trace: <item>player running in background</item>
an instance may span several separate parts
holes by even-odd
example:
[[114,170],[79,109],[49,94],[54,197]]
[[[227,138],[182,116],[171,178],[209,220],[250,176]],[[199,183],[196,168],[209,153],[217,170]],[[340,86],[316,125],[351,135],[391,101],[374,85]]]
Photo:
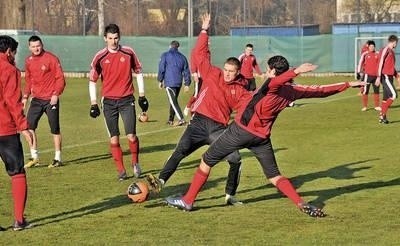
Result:
[[386,46],[381,49],[379,53],[379,59],[377,77],[375,84],[378,86],[382,83],[383,93],[383,97],[381,105],[381,111],[379,115],[379,122],[384,124],[388,124],[387,113],[389,108],[398,95],[393,85],[393,81],[396,76],[399,80],[399,75],[395,68],[395,54],[394,50],[397,46],[398,38],[396,35],[390,35],[388,38],[388,42]]
[[[229,153],[245,148],[247,148],[254,153],[262,167],[265,175],[274,186],[285,195],[303,212],[313,217],[324,217],[325,215],[321,209],[305,202],[299,195],[289,180],[285,177],[281,175],[277,165],[270,137],[272,126],[280,112],[287,107],[288,103],[301,98],[309,98],[324,97],[338,93],[345,90],[351,86],[358,86],[364,83],[359,81],[319,86],[309,86],[286,83],[281,83],[276,76],[281,74],[289,69],[289,65],[286,59],[281,56],[274,56],[268,60],[267,76],[270,78],[259,88],[253,96],[244,100],[242,105],[236,114],[234,122],[229,125],[226,131],[215,141],[210,146],[203,156],[199,167],[196,171],[191,184],[185,195],[176,197],[168,197],[166,201],[168,205],[184,210],[188,211],[192,210],[195,199],[208,178],[212,167],[215,165]],[[296,70],[291,70],[292,73],[296,73]]]
[[357,79],[360,79],[367,83],[363,88],[362,93],[362,107],[361,111],[366,111],[368,104],[368,96],[371,84],[373,88],[374,110],[380,111],[381,109],[379,105],[379,86],[376,86],[375,83],[377,76],[378,62],[379,58],[378,54],[375,50],[375,43],[372,39],[367,42],[369,49],[362,53],[358,64],[357,71]]
[[253,74],[253,70],[254,70],[258,73],[257,74],[261,76],[262,72],[257,62],[256,58],[253,54],[253,44],[248,43],[246,46],[243,53],[238,57],[241,63],[241,68],[240,72],[246,79],[248,81],[247,90],[252,91],[256,90],[256,80]]
[[58,167],[62,165],[61,155],[62,141],[59,116],[60,110],[60,97],[64,90],[66,84],[62,68],[58,57],[43,49],[43,43],[40,37],[34,35],[29,38],[28,42],[31,55],[25,59],[25,78],[26,82],[22,101],[25,106],[30,95],[32,98],[27,115],[29,129],[33,136],[33,144],[30,149],[31,157],[29,161],[24,167],[27,168],[40,165],[36,131],[40,119],[44,113],[47,115],[48,121],[53,138],[55,153],[53,161],[48,166],[49,168]]
[[[178,97],[182,86],[182,82],[184,79],[184,92],[188,92],[191,83],[191,79],[188,61],[184,55],[180,53],[178,49],[180,45],[178,41],[175,40],[170,43],[170,49],[162,54],[160,59],[157,79],[159,82],[159,89],[165,88],[167,94],[170,107],[169,108],[169,118],[167,123],[170,125],[181,126],[186,123],[181,109],[178,101]],[[174,124],[174,119],[175,115],[178,119],[178,123]]]
[[148,110],[148,102],[145,96],[144,83],[141,64],[133,49],[127,46],[120,45],[120,28],[115,24],[111,24],[105,27],[104,36],[106,47],[99,51],[94,57],[91,64],[89,87],[89,92],[91,105],[90,112],[90,116],[96,119],[100,114],[100,110],[97,103],[96,83],[100,76],[102,80],[101,90],[102,102],[102,106],[108,133],[110,137],[110,146],[111,152],[118,174],[118,178],[120,181],[128,179],[125,167],[123,161],[123,155],[119,138],[120,134],[118,121],[120,114],[122,119],[128,141],[129,148],[132,156],[131,164],[135,178],[141,176],[141,168],[139,164],[139,140],[136,134],[136,119],[135,102],[132,72],[136,73],[139,96],[138,103],[144,113]]
[[[24,217],[24,213],[27,197],[27,184],[24,166],[23,148],[20,139],[20,133],[24,136],[31,147],[32,143],[32,134],[28,129],[28,123],[24,114],[23,105],[21,101],[21,77],[20,72],[15,66],[15,55],[17,51],[18,44],[13,38],[3,35],[0,38],[0,118],[0,156],[4,163],[6,171],[11,178],[11,192],[13,200],[14,210],[14,221],[13,230],[17,231],[30,228],[33,225],[28,223]],[[0,227],[1,232],[6,228]]]

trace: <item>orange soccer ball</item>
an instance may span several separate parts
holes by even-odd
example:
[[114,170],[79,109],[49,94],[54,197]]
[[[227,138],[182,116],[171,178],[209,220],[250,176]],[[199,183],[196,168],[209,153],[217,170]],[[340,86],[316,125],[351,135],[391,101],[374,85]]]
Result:
[[147,200],[147,199],[149,195],[149,189],[146,183],[142,181],[138,181],[131,184],[128,188],[127,192],[128,198],[132,200],[135,203],[141,203]]
[[145,112],[143,112],[139,114],[138,117],[138,121],[141,122],[147,122],[149,118],[147,113]]

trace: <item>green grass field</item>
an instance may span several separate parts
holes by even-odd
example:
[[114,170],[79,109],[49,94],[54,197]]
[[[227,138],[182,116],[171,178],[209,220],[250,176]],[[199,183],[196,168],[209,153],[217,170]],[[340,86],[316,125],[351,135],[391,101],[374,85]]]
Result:
[[[266,180],[256,159],[246,150],[241,151],[243,158],[243,169],[237,197],[246,203],[243,207],[224,207],[224,189],[228,165],[222,162],[213,169],[208,182],[199,195],[193,212],[185,212],[165,206],[163,200],[166,196],[185,192],[192,178],[194,171],[205,148],[199,150],[184,160],[159,197],[140,204],[131,204],[126,195],[126,189],[132,181],[118,182],[114,165],[109,153],[108,140],[102,116],[93,120],[88,115],[89,103],[86,79],[67,79],[67,87],[61,101],[61,125],[63,136],[63,167],[50,169],[45,166],[27,170],[29,189],[26,216],[37,227],[16,233],[10,229],[0,233],[0,245],[176,245],[397,245],[400,238],[400,220],[398,210],[400,202],[399,153],[400,108],[396,101],[387,117],[393,122],[387,126],[378,124],[377,113],[373,110],[361,112],[361,102],[357,89],[350,89],[343,93],[324,99],[299,100],[296,107],[286,109],[279,117],[272,132],[272,139],[281,172],[292,180],[301,195],[307,200],[324,207],[328,217],[320,219],[311,218],[299,211],[288,199],[281,196]],[[158,173],[167,157],[171,154],[184,128],[167,127],[168,108],[165,93],[157,88],[157,81],[145,78],[147,95],[150,103],[150,123],[138,123],[138,132],[141,142],[141,163],[145,173]],[[9,178],[3,170],[0,174],[0,226],[12,225],[13,217]],[[54,154],[46,118],[42,118],[38,133],[41,162],[50,163]],[[343,77],[320,78],[305,77],[295,80],[302,83],[328,83],[352,79]],[[130,159],[126,138],[122,138],[122,144],[126,167]],[[182,94],[181,101],[183,106],[190,94]]]

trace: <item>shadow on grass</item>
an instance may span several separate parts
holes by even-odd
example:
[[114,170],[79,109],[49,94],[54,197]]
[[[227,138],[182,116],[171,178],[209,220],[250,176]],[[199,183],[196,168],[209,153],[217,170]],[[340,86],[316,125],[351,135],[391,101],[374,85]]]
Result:
[[[346,194],[364,190],[380,188],[390,186],[400,185],[400,178],[396,178],[388,181],[377,181],[355,184],[332,188],[313,191],[302,192],[298,193],[302,196],[315,196],[318,197],[309,202],[321,207],[324,207],[327,200]],[[351,166],[378,160],[380,159],[369,159],[367,160],[349,163],[334,167],[324,171],[296,176],[290,179],[297,188],[305,183],[322,178],[330,178],[340,180],[347,179],[345,180],[358,178],[363,176],[357,176],[355,173],[362,170],[371,168],[371,166],[359,167],[353,167]],[[264,196],[261,196],[243,200],[244,203],[252,203],[267,200],[284,198],[285,196],[278,191],[275,193]],[[255,188],[239,191],[238,194],[269,188],[277,189],[271,184],[265,184],[267,185],[262,185]],[[225,195],[220,195],[207,198],[199,199],[197,201],[222,198]],[[211,206],[204,206],[198,208],[211,208]]]
[[112,209],[131,204],[132,202],[128,199],[126,195],[118,195],[116,196],[103,199],[103,201],[77,209],[63,212],[52,215],[47,216],[31,220],[30,222],[34,223],[36,227],[45,225],[55,223],[66,220],[83,217],[83,216],[95,214],[108,210]]

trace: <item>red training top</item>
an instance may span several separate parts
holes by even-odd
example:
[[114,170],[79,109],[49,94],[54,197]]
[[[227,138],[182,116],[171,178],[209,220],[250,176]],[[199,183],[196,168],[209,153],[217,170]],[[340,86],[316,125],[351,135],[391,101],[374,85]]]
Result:
[[191,60],[192,66],[196,66],[203,79],[201,89],[193,106],[192,111],[208,117],[213,120],[222,124],[227,125],[230,119],[230,115],[233,110],[237,109],[239,101],[242,96],[251,95],[244,87],[247,83],[243,76],[239,75],[236,79],[228,84],[224,80],[223,70],[210,64],[210,54],[208,44],[208,34],[202,31],[199,36],[196,44],[192,51]]
[[28,129],[28,125],[23,109],[23,105],[21,101],[21,78],[20,71],[13,65],[9,62],[6,53],[0,53],[0,120],[0,136],[4,136],[13,135],[20,131]]
[[392,49],[387,46],[380,50],[379,55],[378,72],[378,76],[385,75],[396,76],[397,74],[395,67],[395,53]]
[[254,112],[247,126],[243,125],[241,122],[241,118],[247,105],[251,98],[239,109],[235,119],[236,123],[245,130],[261,138],[266,138],[270,137],[272,127],[280,112],[287,107],[289,103],[302,98],[309,98],[326,97],[340,92],[346,90],[349,86],[349,82],[328,85],[316,86],[310,86],[298,85],[291,83],[286,83],[283,85],[278,81],[276,77],[271,80],[267,94],[254,106]]
[[241,64],[241,73],[246,79],[250,79],[254,78],[253,71],[254,68],[258,74],[261,75],[262,73],[260,68],[256,60],[256,58],[254,55],[250,55],[248,56],[244,53],[237,58],[240,60]]
[[370,52],[371,51],[365,51],[361,56],[359,62],[357,70],[358,73],[363,72],[368,75],[375,76],[377,76],[378,72],[378,67],[379,55],[378,53],[374,51]]
[[101,75],[102,83],[102,87],[101,96],[112,99],[119,99],[133,94],[134,90],[132,74],[132,70],[135,74],[142,73],[142,66],[137,56],[132,48],[125,46],[119,46],[118,51],[110,51],[107,47],[99,51],[94,57],[91,64],[90,77],[90,81],[96,82]]
[[29,55],[25,60],[25,78],[26,82],[24,90],[24,97],[29,97],[30,94],[32,97],[44,100],[50,100],[53,95],[61,95],[65,87],[65,80],[62,68],[59,59],[53,54],[47,51],[43,50],[41,54],[37,56]]

